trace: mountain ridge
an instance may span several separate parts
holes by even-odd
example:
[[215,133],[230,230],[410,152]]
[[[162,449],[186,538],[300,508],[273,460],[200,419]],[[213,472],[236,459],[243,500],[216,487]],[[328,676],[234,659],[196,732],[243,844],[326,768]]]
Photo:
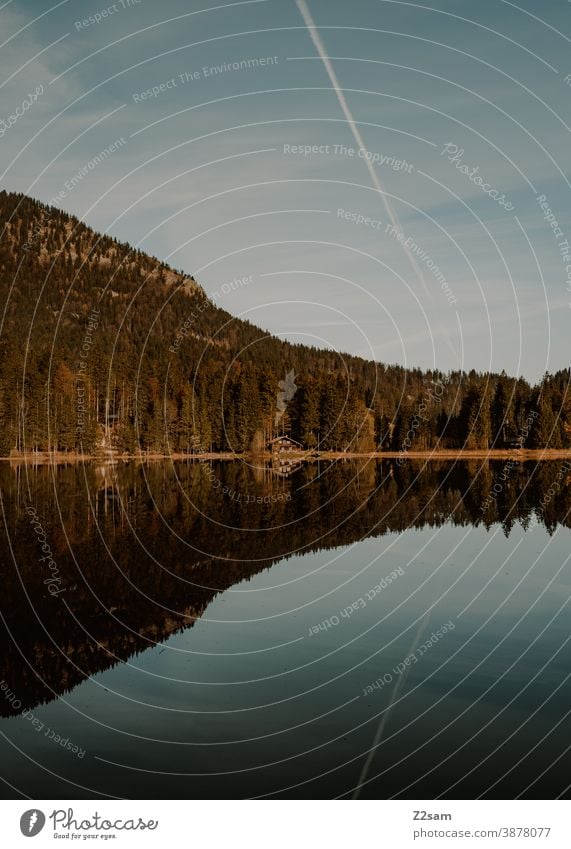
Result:
[[[36,451],[90,452],[101,447],[127,452],[260,451],[277,430],[289,433],[306,447],[340,451],[409,450],[510,447],[524,436],[525,447],[566,448],[569,444],[567,421],[571,418],[568,399],[569,369],[562,370],[534,387],[521,378],[475,372],[408,369],[280,340],[213,304],[195,278],[110,236],[96,233],[73,215],[20,194],[1,191],[0,196],[0,289],[2,293],[0,392],[0,455]],[[289,374],[294,374],[294,389],[283,410],[279,409],[280,383]],[[532,411],[537,412],[531,427],[526,426]]]

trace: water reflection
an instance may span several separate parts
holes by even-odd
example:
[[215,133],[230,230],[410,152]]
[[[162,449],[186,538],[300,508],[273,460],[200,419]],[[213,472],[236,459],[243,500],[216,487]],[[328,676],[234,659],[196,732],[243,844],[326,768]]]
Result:
[[[107,669],[123,675],[124,693],[140,698],[131,669],[151,668],[160,677],[167,670],[173,680],[185,680],[179,656],[173,665],[157,646],[168,640],[170,648],[201,620],[208,626],[211,606],[224,602],[224,592],[282,563],[273,583],[290,582],[287,605],[269,609],[263,578],[257,596],[232,601],[251,625],[236,636],[236,653],[262,653],[248,671],[252,681],[276,675],[258,621],[280,621],[271,634],[275,645],[299,643],[287,654],[308,670],[305,645],[344,655],[322,665],[333,678],[364,662],[356,648],[368,659],[385,646],[382,665],[349,676],[355,679],[348,692],[336,692],[336,705],[354,701],[358,693],[367,706],[374,691],[388,709],[415,677],[419,647],[451,617],[440,600],[450,589],[446,586],[437,597],[443,614],[438,619],[425,595],[438,579],[423,587],[423,570],[436,565],[435,576],[456,550],[448,536],[442,548],[423,561],[423,545],[411,535],[422,529],[500,528],[505,537],[516,536],[518,545],[536,530],[536,540],[552,535],[559,526],[570,527],[571,483],[564,462],[512,464],[506,472],[506,463],[407,463],[355,461],[305,464],[284,478],[273,469],[238,463],[118,464],[114,466],[0,467],[4,532],[2,536],[3,589],[0,676],[20,702],[0,697],[0,714],[11,719],[30,708],[39,709]],[[381,583],[391,572],[381,564],[376,578],[344,594],[336,590],[362,573],[355,564],[371,562],[372,540],[397,532],[400,546],[417,568],[411,591],[412,568],[389,597]],[[221,631],[196,634],[194,644],[221,657],[201,671],[215,683],[235,680],[214,637],[230,625],[220,613]],[[491,586],[504,586],[492,572],[454,598],[454,614],[469,622]],[[242,691],[235,688],[236,710],[255,710],[260,704],[289,699],[287,671],[267,691],[254,683],[241,705]],[[153,688],[153,702],[195,708],[199,701],[171,685],[168,694]],[[474,665],[507,633],[491,624],[479,633]],[[459,646],[458,626],[431,650],[424,670]],[[300,711],[332,710],[307,670],[299,681],[315,694]],[[317,796],[347,792],[342,772],[322,781]],[[308,607],[308,582],[299,581],[304,567],[315,571],[314,609],[303,617],[297,612]],[[397,642],[379,612],[378,604],[388,617],[409,616]],[[424,685],[437,699],[442,687],[453,687],[449,670]],[[344,576],[334,551],[358,544],[356,551]],[[419,707],[409,698],[399,709],[399,722],[416,721]],[[352,762],[352,746],[341,736],[335,748],[342,762]],[[411,783],[410,763],[394,770],[403,789]],[[279,782],[296,784],[300,773],[284,765]],[[399,748],[387,740],[383,748],[398,763],[403,756],[402,739]],[[221,780],[208,790],[213,794],[236,793]],[[456,674],[472,672],[469,647]],[[462,701],[468,705],[475,674],[462,689]],[[221,704],[210,698],[200,709],[217,712]],[[363,766],[360,760],[347,782],[352,787]],[[318,755],[314,767],[325,776],[329,771]],[[303,751],[312,748],[313,738],[301,736]],[[283,720],[282,713],[270,722],[274,734]],[[457,715],[448,701],[441,718]],[[373,738],[374,728],[362,739],[365,750]],[[419,722],[410,740],[419,746]],[[250,750],[237,764],[248,767]],[[391,687],[376,683],[391,675]],[[375,784],[372,793],[391,793]],[[510,583],[507,565],[500,579]],[[329,570],[336,577],[333,584],[326,583]],[[255,781],[243,795],[256,793]],[[372,641],[365,624],[379,636]],[[146,785],[138,793],[154,795]],[[425,796],[433,792],[427,778]],[[505,694],[514,682],[507,678]]]

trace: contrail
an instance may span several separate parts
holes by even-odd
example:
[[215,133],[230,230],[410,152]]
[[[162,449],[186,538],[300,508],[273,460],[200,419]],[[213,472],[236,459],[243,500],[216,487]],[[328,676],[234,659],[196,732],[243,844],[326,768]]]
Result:
[[[327,54],[323,43],[305,0],[296,0],[296,4],[302,16],[314,45],[323,63],[346,119],[359,148],[367,149],[360,132],[350,110],[331,62]],[[374,167],[368,158],[364,159],[373,184],[382,198],[383,204],[389,219],[399,233],[404,233],[397,214],[393,209],[382,187]],[[419,281],[428,298],[433,302],[433,297],[425,282],[424,277],[413,255],[403,241],[402,246]],[[443,327],[444,335],[448,346],[454,357],[458,359],[458,355],[453,345],[448,331]]]
[[[367,149],[363,139],[350,110],[331,62],[327,54],[305,0],[296,0],[297,5],[307,27],[309,34],[324,65],[347,121],[359,148]],[[373,184],[381,196],[386,212],[393,226],[402,234],[403,229],[396,213],[392,208],[372,164],[368,158],[364,159]],[[413,268],[426,293],[430,298],[430,293],[425,283],[424,278],[413,256],[403,245]]]

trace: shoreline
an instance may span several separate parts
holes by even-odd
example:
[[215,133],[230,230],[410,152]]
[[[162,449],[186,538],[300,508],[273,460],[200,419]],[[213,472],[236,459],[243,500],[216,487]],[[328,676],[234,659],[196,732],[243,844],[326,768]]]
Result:
[[[474,450],[450,449],[435,449],[427,451],[409,451],[405,453],[397,451],[367,452],[339,452],[331,451],[295,453],[284,455],[293,461],[307,462],[366,459],[375,460],[390,459],[439,461],[446,460],[515,460],[519,462],[535,460],[541,461],[571,459],[571,449],[478,449]],[[104,465],[133,462],[143,463],[169,460],[173,462],[236,461],[271,461],[273,456],[270,452],[255,454],[248,452],[238,454],[230,452],[215,452],[200,454],[193,454],[174,452],[169,454],[149,453],[107,455],[93,454],[83,454],[76,452],[38,452],[15,454],[4,457],[0,457],[0,461],[26,465],[56,465],[82,463],[90,463]]]

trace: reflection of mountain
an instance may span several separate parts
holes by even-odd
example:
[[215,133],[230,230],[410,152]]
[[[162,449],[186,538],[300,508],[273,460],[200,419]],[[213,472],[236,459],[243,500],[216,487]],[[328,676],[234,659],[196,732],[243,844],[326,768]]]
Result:
[[[363,537],[427,525],[501,523],[507,534],[518,519],[525,527],[540,504],[539,518],[552,531],[559,522],[568,526],[571,497],[562,463],[524,464],[505,474],[505,463],[407,465],[401,468],[392,462],[362,463],[306,465],[290,480],[275,479],[269,472],[235,463],[136,466],[131,464],[102,469],[79,465],[57,469],[55,491],[51,468],[21,469],[0,468],[6,535],[2,540],[4,630],[2,634],[0,673],[24,708],[52,699],[89,677],[193,624],[218,594],[291,554],[345,545]],[[50,574],[41,558],[41,546],[24,510],[24,503],[35,506],[65,591],[52,598],[43,582]],[[556,497],[548,496],[554,480],[561,485]],[[0,702],[0,713],[10,715],[10,704]]]

